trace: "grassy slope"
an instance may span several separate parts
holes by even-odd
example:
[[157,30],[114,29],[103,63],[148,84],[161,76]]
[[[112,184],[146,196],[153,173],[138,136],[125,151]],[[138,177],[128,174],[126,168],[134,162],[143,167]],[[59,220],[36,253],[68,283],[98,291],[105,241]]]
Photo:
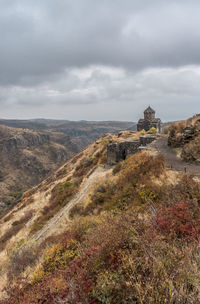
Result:
[[[116,141],[120,139],[115,135],[108,135],[102,137],[74,157],[52,175],[41,183],[25,193],[22,200],[3,217],[0,220],[0,267],[1,277],[4,277],[7,270],[7,265],[9,257],[7,253],[12,254],[13,250],[28,242],[27,246],[32,246],[35,236],[46,224],[56,214],[69,203],[70,200],[77,194],[88,179],[87,174],[93,170],[96,166],[100,166],[106,162],[106,145],[113,140]],[[132,139],[137,135],[133,132],[125,132],[121,139],[129,138]],[[67,219],[63,218],[63,222],[62,227],[54,227],[56,231],[62,230]],[[4,280],[0,282],[0,289],[6,281]]]
[[[43,179],[47,177],[75,154],[80,151],[104,133],[113,132],[118,132],[119,130],[126,129],[134,124],[130,122],[80,122],[48,120],[0,120],[0,157],[1,161],[0,166],[0,216],[5,212],[7,208],[11,209],[21,198],[24,191],[37,184]],[[37,144],[31,143],[31,139],[42,136],[43,135],[49,136],[49,142],[41,143],[41,141]],[[29,139],[29,145],[23,144]],[[15,145],[14,139],[18,142],[17,147]],[[5,144],[9,149],[5,151]]]
[[[166,170],[163,158],[145,153],[141,153],[130,157],[113,169],[113,173],[93,190],[89,200],[71,209],[71,223],[60,234],[49,237],[41,243],[33,246],[21,246],[18,237],[18,245],[10,256],[10,262],[7,269],[10,282],[7,290],[9,297],[1,302],[10,304],[23,303],[142,303],[200,303],[199,286],[199,249],[200,217],[199,213],[200,191],[200,184],[190,176],[177,174],[173,176],[171,172]],[[73,172],[73,178],[82,178],[95,164],[87,161],[94,156],[94,150],[98,161],[103,162],[104,154],[104,146],[110,138],[103,138],[97,145],[102,147],[97,151],[95,146],[91,146],[85,151],[85,155],[77,156],[77,164]],[[55,187],[53,192],[58,201],[62,201],[63,192],[71,187],[72,180],[66,174],[67,186],[61,185]],[[30,265],[31,280],[26,279],[25,282],[19,278]],[[63,176],[63,169],[69,170],[70,162],[57,174]],[[49,180],[41,186],[49,188]],[[38,222],[39,217],[34,220],[34,224]]]

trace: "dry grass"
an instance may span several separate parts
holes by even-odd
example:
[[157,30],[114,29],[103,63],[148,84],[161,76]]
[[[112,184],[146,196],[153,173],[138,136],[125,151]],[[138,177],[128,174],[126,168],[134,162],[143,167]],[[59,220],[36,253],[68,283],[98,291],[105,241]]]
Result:
[[20,219],[13,222],[11,228],[9,229],[1,236],[0,241],[0,250],[3,250],[5,248],[6,244],[7,241],[9,240],[19,232],[24,226],[32,217],[33,213],[33,210],[30,210],[26,212]]
[[[39,251],[44,250],[44,259],[33,275],[31,283],[19,281],[17,285],[11,286],[7,289],[9,297],[0,304],[53,303],[59,302],[84,303],[132,303],[145,304],[166,303],[173,304],[177,303],[192,304],[200,303],[199,282],[198,251],[200,225],[200,221],[198,201],[200,201],[200,185],[188,175],[181,176],[176,184],[170,183],[166,185],[164,177],[168,175],[165,171],[162,158],[143,154],[130,157],[122,164],[122,169],[111,178],[118,182],[114,185],[101,184],[97,186],[92,199],[96,206],[101,206],[103,212],[99,215],[93,215],[93,209],[88,210],[88,215],[79,216],[65,232],[49,239],[41,245]],[[161,177],[163,182],[155,186],[155,180]],[[107,211],[107,202],[111,203],[112,211]]]
[[[105,164],[106,160],[106,155],[105,153],[107,144],[113,141],[120,141],[126,138],[128,140],[135,139],[139,135],[134,132],[126,132],[118,137],[118,134],[110,134],[101,138],[95,143],[89,146],[76,157],[76,156],[70,160],[56,172],[31,190],[27,191],[24,195],[22,201],[17,204],[12,210],[12,216],[10,212],[2,218],[0,224],[0,228],[2,240],[4,244],[2,248],[0,265],[1,269],[6,263],[6,250],[10,250],[23,236],[26,239],[34,222],[36,222],[42,214],[42,210],[49,210],[50,202],[53,198],[52,194],[52,190],[61,187],[57,184],[63,185],[67,180],[72,180],[74,173],[78,171],[76,169],[83,161],[91,158],[95,160],[92,166],[95,166],[95,162],[97,161],[97,166],[100,164]],[[19,221],[30,208],[35,210],[30,221],[28,221],[27,225],[21,225],[16,222],[16,226],[11,226],[13,222]],[[60,227],[58,224],[52,231],[53,234],[61,228],[62,231],[66,224],[66,219],[62,217]],[[86,166],[87,173],[89,173],[94,167]],[[87,194],[83,200],[84,204],[88,199]],[[106,173],[105,171],[101,176],[102,180]],[[92,191],[91,186],[87,191]],[[53,213],[56,214],[56,207]],[[57,198],[61,196],[59,192]],[[48,235],[52,235],[50,230]],[[10,229],[10,233],[6,234]],[[86,178],[83,174],[83,179]]]

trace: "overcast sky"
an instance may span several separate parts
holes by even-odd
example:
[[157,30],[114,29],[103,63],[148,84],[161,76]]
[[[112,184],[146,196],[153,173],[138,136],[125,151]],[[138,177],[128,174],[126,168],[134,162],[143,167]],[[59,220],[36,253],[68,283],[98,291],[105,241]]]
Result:
[[200,0],[194,0],[20,0],[0,0],[0,117],[26,119],[39,117],[75,120],[125,120],[134,121],[138,119],[146,106],[151,105],[163,121],[169,120],[184,119],[200,111]]

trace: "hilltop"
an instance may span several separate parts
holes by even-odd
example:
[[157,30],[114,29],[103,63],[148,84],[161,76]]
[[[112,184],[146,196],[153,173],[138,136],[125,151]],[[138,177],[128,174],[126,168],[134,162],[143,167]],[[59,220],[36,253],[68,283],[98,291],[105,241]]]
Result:
[[6,285],[7,298],[0,302],[4,304],[50,303],[117,303],[151,303],[200,303],[199,286],[198,249],[200,229],[199,203],[200,199],[200,184],[198,179],[186,174],[168,169],[163,157],[150,147],[143,151],[130,156],[112,167],[107,165],[107,144],[138,139],[141,134],[131,131],[104,135],[73,157],[54,173],[35,187],[25,193],[22,200],[0,220],[0,236],[1,288]]

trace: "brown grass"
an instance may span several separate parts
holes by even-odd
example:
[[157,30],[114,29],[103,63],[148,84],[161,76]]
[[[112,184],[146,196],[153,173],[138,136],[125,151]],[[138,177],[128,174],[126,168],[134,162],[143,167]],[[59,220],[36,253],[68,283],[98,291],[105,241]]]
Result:
[[0,250],[3,250],[5,247],[8,240],[9,240],[18,233],[31,218],[33,214],[33,210],[30,210],[26,212],[19,220],[15,221],[12,223],[12,227],[3,234],[0,239]]

